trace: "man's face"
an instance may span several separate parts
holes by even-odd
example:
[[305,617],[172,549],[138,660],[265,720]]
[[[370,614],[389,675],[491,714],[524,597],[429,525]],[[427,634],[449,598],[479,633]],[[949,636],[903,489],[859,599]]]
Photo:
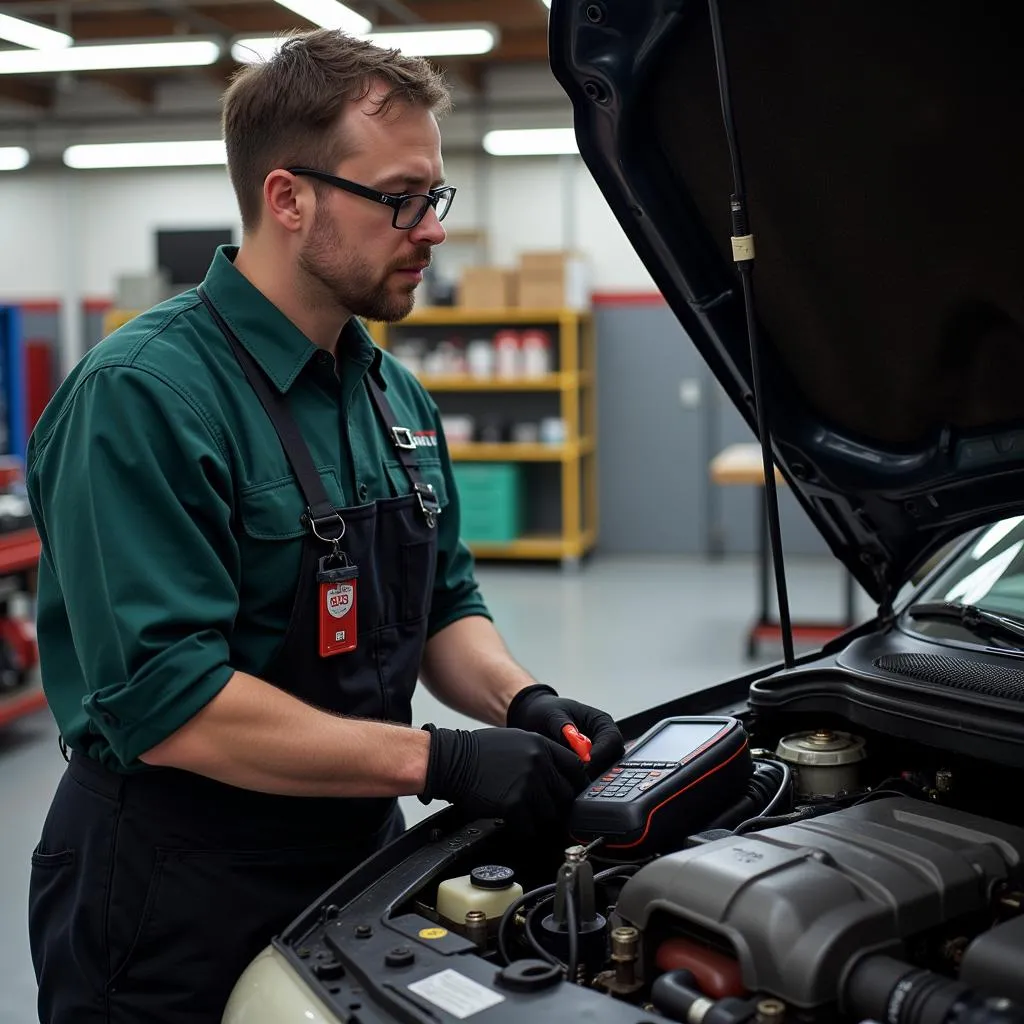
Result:
[[[397,321],[410,314],[414,304],[413,293],[431,256],[432,247],[444,241],[445,232],[431,207],[417,226],[405,231],[392,227],[393,208],[330,186],[321,188],[314,221],[300,250],[299,265],[342,308],[355,315],[378,321]],[[345,133],[347,155],[336,167],[322,169],[386,194],[423,193],[443,183],[440,135],[435,118],[429,110],[396,103],[386,115],[372,114],[371,98],[349,107],[338,128]]]

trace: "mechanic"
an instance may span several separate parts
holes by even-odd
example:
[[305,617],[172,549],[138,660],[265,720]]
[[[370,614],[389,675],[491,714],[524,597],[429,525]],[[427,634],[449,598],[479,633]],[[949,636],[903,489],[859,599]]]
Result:
[[[244,225],[241,246],[218,249],[203,285],[145,312],[91,351],[60,388],[31,437],[27,483],[42,544],[38,594],[38,633],[44,688],[70,756],[31,862],[30,933],[43,1024],[216,1022],[242,970],[279,930],[350,869],[403,830],[399,795],[452,801],[470,815],[501,815],[517,828],[562,831],[570,803],[587,782],[622,755],[622,737],[607,714],[557,695],[514,662],[492,622],[459,536],[458,502],[438,409],[410,374],[373,344],[358,317],[396,322],[406,315],[456,189],[443,184],[438,117],[450,102],[444,84],[428,64],[330,30],[292,36],[273,59],[242,69],[225,94],[223,121],[230,173]],[[471,731],[412,726],[411,700],[418,677],[445,704],[491,727]],[[593,739],[586,766],[562,735],[567,724]]]

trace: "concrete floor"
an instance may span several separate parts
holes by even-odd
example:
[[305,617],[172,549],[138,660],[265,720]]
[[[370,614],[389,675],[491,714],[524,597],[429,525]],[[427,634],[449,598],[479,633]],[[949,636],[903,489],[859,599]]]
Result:
[[[574,573],[546,567],[484,566],[478,572],[483,591],[511,650],[536,678],[556,686],[563,694],[587,701],[619,717],[747,671],[752,666],[743,656],[745,632],[755,612],[753,562],[742,558],[712,563],[695,560],[594,558]],[[25,909],[29,859],[54,788],[64,768],[54,726],[46,711],[0,730],[0,1024],[29,1024],[36,1019],[34,981],[27,949]],[[792,561],[788,570],[793,615],[816,619],[839,617],[841,604],[841,569],[830,561]],[[450,725],[470,724],[421,691],[415,703],[416,721]],[[402,802],[410,824],[432,812],[410,797]],[[873,607],[865,594],[858,593],[859,611],[869,616]],[[778,653],[766,648],[761,655],[765,661],[777,660]]]

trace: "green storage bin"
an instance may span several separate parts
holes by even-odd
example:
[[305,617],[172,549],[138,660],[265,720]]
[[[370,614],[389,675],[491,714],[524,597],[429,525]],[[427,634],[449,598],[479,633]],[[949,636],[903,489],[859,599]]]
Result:
[[461,536],[466,542],[509,543],[517,539],[523,531],[523,474],[521,465],[513,462],[478,463],[461,462],[454,464],[454,475],[459,496],[461,521]]

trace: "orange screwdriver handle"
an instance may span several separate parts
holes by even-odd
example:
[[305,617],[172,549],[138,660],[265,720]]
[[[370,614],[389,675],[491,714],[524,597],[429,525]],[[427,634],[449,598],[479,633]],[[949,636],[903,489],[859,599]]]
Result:
[[579,732],[575,726],[568,724],[562,728],[562,733],[571,748],[584,763],[590,762],[590,752],[592,747],[592,743],[590,739]]

